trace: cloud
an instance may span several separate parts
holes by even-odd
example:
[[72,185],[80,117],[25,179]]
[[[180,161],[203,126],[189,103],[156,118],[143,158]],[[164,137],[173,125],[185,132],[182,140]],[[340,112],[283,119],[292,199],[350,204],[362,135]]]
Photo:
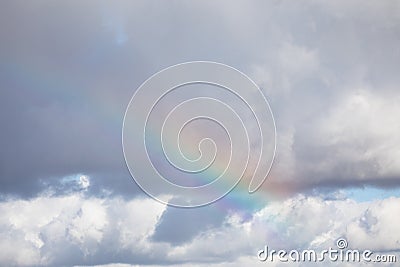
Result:
[[[243,71],[256,80],[266,93],[275,115],[279,138],[274,182],[294,184],[300,181],[297,190],[321,184],[339,187],[353,184],[398,185],[399,164],[396,160],[398,148],[398,96],[399,39],[399,22],[395,1],[372,1],[367,4],[359,2],[337,1],[333,4],[309,1],[294,4],[288,1],[262,2],[256,1],[231,3],[210,1],[178,5],[171,3],[121,2],[110,5],[100,2],[77,5],[65,2],[55,7],[50,1],[40,4],[15,2],[2,4],[0,33],[4,36],[0,49],[2,59],[0,81],[2,92],[0,106],[2,155],[0,179],[2,193],[31,197],[46,189],[49,184],[57,183],[57,178],[80,173],[90,175],[96,192],[107,190],[126,196],[137,195],[139,190],[134,186],[125,167],[121,149],[121,129],[124,110],[135,89],[152,74],[167,66],[190,60],[212,60],[229,64]],[[352,102],[358,96],[371,108]]]
[[200,233],[206,231],[212,231],[212,229],[218,228],[223,222],[229,211],[218,210],[212,206],[206,206],[199,209],[183,209],[171,207],[166,208],[157,225],[154,233],[152,237],[154,241],[161,242],[166,242],[175,245],[181,245],[190,241]]
[[[216,266],[238,266],[244,262],[251,264],[259,263],[255,254],[266,245],[274,249],[312,249],[320,250],[335,246],[336,239],[343,237],[347,239],[350,247],[362,250],[369,249],[377,253],[400,251],[399,226],[393,223],[399,215],[400,198],[389,198],[360,203],[342,196],[326,200],[324,196],[307,196],[300,194],[283,201],[273,201],[257,211],[249,218],[245,218],[242,213],[232,211],[215,218],[213,214],[221,213],[221,207],[215,204],[208,206],[204,213],[196,213],[199,209],[184,214],[181,209],[167,207],[150,199],[139,198],[128,200],[117,197],[104,199],[89,196],[82,192],[77,192],[62,197],[52,196],[42,196],[29,200],[10,200],[0,203],[0,227],[3,238],[0,242],[1,253],[0,260],[1,265],[32,266],[98,265],[114,263],[160,265],[185,264],[189,266],[211,265]],[[168,237],[165,232],[169,230],[173,233]],[[185,224],[191,224],[194,228],[186,228]],[[174,219],[167,219],[174,214]]]
[[140,261],[141,254],[146,254],[148,259],[152,258],[150,249],[145,247],[144,243],[154,230],[155,224],[166,207],[150,199],[138,199],[127,201],[117,198],[111,199],[87,198],[78,192],[70,195],[61,197],[38,197],[29,201],[19,200],[13,200],[1,203],[0,208],[2,214],[0,226],[3,237],[0,246],[4,250],[0,259],[1,264],[24,266],[40,265],[61,266],[88,263],[92,264],[98,262],[106,263],[112,260],[128,261]]
[[[399,108],[400,22],[397,1],[346,1],[322,2],[313,0],[293,2],[284,1],[220,1],[184,2],[138,1],[62,3],[9,1],[0,3],[0,92],[0,215],[0,265],[15,266],[129,265],[240,266],[266,265],[257,261],[256,252],[267,244],[275,248],[325,248],[333,245],[337,238],[346,237],[351,247],[393,252],[400,256],[399,216],[400,198],[389,197],[388,188],[400,187],[400,131]],[[200,209],[186,210],[167,207],[149,198],[133,182],[124,163],[121,144],[121,130],[124,111],[135,89],[151,75],[165,67],[190,60],[211,60],[228,64],[246,73],[260,85],[271,105],[277,126],[277,155],[271,174],[260,191],[252,196],[236,191],[215,204]],[[385,198],[362,203],[349,199],[336,189],[350,187],[378,186],[386,190]],[[260,203],[248,206],[247,199],[261,198]],[[283,199],[273,199],[282,192]]]
[[[365,13],[375,13],[371,17],[365,16],[351,4],[339,2],[333,6],[307,2],[306,7],[308,14],[307,19],[297,25],[295,33],[290,22],[280,24],[281,30],[285,29],[289,36],[280,40],[280,46],[275,47],[275,53],[267,53],[260,55],[264,62],[253,64],[252,75],[269,97],[275,116],[278,133],[277,155],[270,182],[292,185],[297,190],[306,190],[318,186],[342,187],[371,185],[384,187],[399,185],[399,164],[396,160],[399,147],[397,137],[399,133],[398,112],[397,108],[400,103],[398,92],[395,88],[399,81],[392,69],[395,64],[392,57],[399,58],[398,49],[392,46],[395,34],[391,25],[398,24],[398,20],[389,9],[393,2],[383,5],[373,2],[363,8]],[[378,12],[372,12],[372,6],[376,8]]]
[[[317,112],[300,126],[283,125],[281,132],[278,136],[278,147],[276,164],[271,177],[277,177],[276,182],[291,182],[301,188],[310,188],[323,185],[327,186],[338,187],[371,185],[385,187],[397,186],[399,182],[400,164],[398,158],[400,129],[398,121],[400,98],[396,93],[389,92],[382,94],[378,94],[375,89],[365,86],[351,86],[336,96],[335,100],[328,103],[326,107]],[[291,115],[300,117],[297,120],[303,120],[302,115]]]

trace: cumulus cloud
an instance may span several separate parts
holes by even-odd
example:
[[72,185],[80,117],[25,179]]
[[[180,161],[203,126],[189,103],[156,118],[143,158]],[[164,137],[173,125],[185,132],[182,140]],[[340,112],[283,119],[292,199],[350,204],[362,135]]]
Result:
[[146,248],[146,241],[154,230],[155,224],[166,207],[150,199],[136,199],[128,201],[118,198],[109,199],[89,198],[77,193],[62,197],[52,197],[40,196],[29,201],[23,200],[10,200],[0,204],[2,240],[0,246],[3,252],[0,258],[2,265],[16,265],[25,266],[40,265],[63,266],[67,265],[99,262],[106,263],[115,259],[123,261],[129,260],[140,262],[141,255],[145,254],[148,259],[153,257],[151,248]]
[[[1,253],[0,264],[7,265],[30,266],[34,265],[51,266],[109,264],[115,262],[130,264],[186,264],[190,266],[216,264],[238,266],[244,262],[255,264],[259,263],[255,254],[266,245],[274,249],[323,249],[335,246],[335,241],[342,236],[347,239],[350,247],[362,250],[367,249],[377,252],[400,251],[400,230],[398,225],[392,222],[398,220],[400,203],[399,197],[360,203],[342,196],[328,201],[324,196],[313,196],[297,195],[282,202],[278,201],[271,202],[253,214],[251,218],[244,218],[240,212],[225,213],[221,222],[211,227],[202,227],[201,223],[207,225],[208,221],[193,217],[194,211],[184,218],[177,216],[183,223],[197,225],[197,233],[179,242],[163,238],[154,238],[158,225],[164,220],[162,216],[171,216],[166,213],[166,206],[149,199],[138,199],[124,200],[118,197],[105,199],[86,196],[82,193],[74,193],[63,197],[51,196],[40,196],[29,201],[23,200],[9,200],[0,204],[1,217],[0,226],[3,238],[0,242]],[[186,229],[178,224],[169,228],[176,236]],[[220,207],[210,205],[208,209],[209,215],[220,211]]]
[[[277,156],[272,175],[274,182],[297,184],[296,189],[302,189],[321,185],[337,187],[352,185],[362,186],[368,184],[383,186],[399,184],[398,139],[400,129],[398,108],[400,101],[397,86],[399,79],[392,69],[396,64],[392,57],[399,58],[399,50],[392,45],[399,41],[392,27],[399,22],[390,8],[395,2],[389,2],[384,5],[374,1],[357,9],[352,4],[339,1],[335,5],[308,2],[304,8],[310,14],[294,30],[292,21],[282,18],[276,18],[280,23],[278,27],[288,33],[287,38],[281,38],[273,53],[265,53],[260,55],[264,62],[254,63],[252,69],[253,76],[269,97],[275,114],[278,132]],[[289,8],[283,0],[281,4],[286,12]],[[273,42],[279,40],[272,37]],[[360,15],[369,13],[371,16]]]
[[372,184],[384,187],[398,185],[400,169],[400,163],[398,159],[400,129],[398,119],[400,100],[399,95],[390,93],[386,97],[364,87],[347,90],[320,113],[316,113],[310,121],[296,128],[292,127],[285,129],[279,137],[279,147],[275,172],[283,182],[288,179],[294,183],[299,183],[302,188],[317,185],[339,186]]

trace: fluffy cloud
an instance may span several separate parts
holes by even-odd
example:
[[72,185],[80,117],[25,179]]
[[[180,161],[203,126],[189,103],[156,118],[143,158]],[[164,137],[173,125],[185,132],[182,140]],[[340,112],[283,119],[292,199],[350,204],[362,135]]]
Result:
[[347,90],[323,110],[317,113],[301,126],[282,129],[278,143],[279,148],[274,171],[278,181],[291,181],[303,188],[319,185],[339,186],[372,184],[385,187],[397,185],[399,181],[400,165],[399,159],[400,129],[397,114],[400,114],[400,98],[397,94],[389,93],[384,97],[365,87],[360,87],[353,90]]
[[153,232],[155,224],[166,207],[150,199],[138,199],[127,201],[117,198],[112,199],[88,198],[79,193],[60,197],[50,197],[42,196],[29,201],[23,200],[11,200],[0,204],[0,209],[2,215],[0,225],[2,237],[0,244],[2,251],[0,259],[3,265],[24,265],[28,266],[37,265],[68,265],[86,262],[93,263],[97,261],[107,262],[103,255],[111,256],[109,260],[113,259],[112,254],[117,253],[119,259],[124,261],[124,257],[134,259],[142,254],[152,252],[142,244]]
[[[264,61],[253,64],[252,75],[269,97],[275,114],[278,133],[277,156],[273,170],[273,182],[295,184],[297,190],[322,185],[335,187],[371,184],[376,186],[399,185],[399,167],[398,157],[400,132],[399,115],[400,97],[397,89],[399,80],[392,68],[397,64],[392,58],[399,58],[399,50],[392,45],[397,42],[392,26],[399,22],[390,8],[393,2],[382,5],[374,1],[357,9],[350,3],[338,1],[335,5],[308,2],[304,8],[309,14],[294,30],[293,19],[276,18],[280,23],[278,27],[289,34],[285,37],[271,39],[278,42],[274,48],[274,53],[259,54]],[[290,10],[283,1],[280,6],[286,11]],[[325,14],[325,19],[320,17]]]
[[[391,198],[366,202],[359,202],[341,197],[329,200],[319,196],[309,197],[302,195],[297,195],[282,202],[276,201],[271,202],[248,218],[244,218],[240,212],[230,212],[225,214],[222,222],[211,227],[197,227],[198,231],[184,241],[177,243],[172,240],[158,240],[154,237],[166,207],[150,199],[140,199],[124,200],[120,198],[103,199],[86,196],[82,193],[75,193],[63,197],[49,196],[40,196],[29,201],[9,200],[0,204],[0,211],[3,215],[0,222],[0,227],[2,234],[0,264],[5,265],[29,266],[33,265],[54,266],[67,265],[123,263],[138,264],[182,264],[186,263],[190,266],[217,264],[224,266],[238,266],[244,262],[259,264],[255,253],[266,245],[273,249],[323,249],[335,246],[335,240],[344,236],[348,241],[351,248],[368,249],[378,252],[390,251],[395,252],[400,250],[400,227],[392,222],[399,220],[400,198]],[[207,222],[220,208],[215,204],[208,207],[209,215],[203,214],[204,220],[196,219],[201,222]],[[175,219],[191,224],[195,218],[195,210],[184,218],[178,215]],[[181,227],[177,226],[175,234],[179,236]]]

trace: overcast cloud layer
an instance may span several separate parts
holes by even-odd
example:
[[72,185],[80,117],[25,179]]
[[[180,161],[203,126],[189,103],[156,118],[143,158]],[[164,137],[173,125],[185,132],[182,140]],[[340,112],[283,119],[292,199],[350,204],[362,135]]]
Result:
[[[59,266],[109,264],[185,264],[189,266],[244,266],[257,264],[256,252],[267,243],[277,248],[325,248],[332,245],[338,237],[346,237],[353,247],[400,253],[400,229],[394,222],[399,221],[399,197],[362,202],[341,195],[342,189],[376,187],[386,190],[400,188],[400,1],[291,1],[82,1],[4,1],[0,3],[0,200],[0,265],[42,265]],[[251,196],[236,194],[203,209],[185,210],[163,206],[143,193],[132,180],[124,162],[121,144],[121,131],[124,112],[135,89],[151,75],[168,66],[192,60],[208,60],[228,64],[244,72],[260,86],[270,103],[277,126],[277,153],[271,173],[259,192]]]
[[2,129],[1,192],[34,195],[60,177],[76,173],[96,174],[96,184],[124,193],[134,193],[135,189],[123,190],[130,182],[122,157],[120,136],[124,110],[134,90],[150,75],[169,65],[191,60],[211,60],[229,64],[243,71],[258,82],[268,97],[276,118],[278,135],[277,159],[271,183],[293,183],[302,186],[326,184],[333,186],[373,184],[382,186],[399,184],[399,140],[400,132],[399,117],[400,97],[398,92],[400,52],[399,5],[397,1],[351,1],[336,1],[332,3],[313,1],[238,2],[164,3],[153,1],[120,2],[109,4],[99,1],[53,3],[48,1],[26,3],[21,1],[9,1],[1,4],[1,80],[2,96],[0,101]]

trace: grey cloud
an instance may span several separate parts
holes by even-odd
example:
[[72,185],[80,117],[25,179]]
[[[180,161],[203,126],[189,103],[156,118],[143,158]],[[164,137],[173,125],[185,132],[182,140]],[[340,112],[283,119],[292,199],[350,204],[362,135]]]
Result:
[[166,242],[175,245],[180,245],[192,241],[195,237],[203,232],[208,231],[215,228],[220,227],[228,214],[228,210],[218,209],[217,206],[210,205],[200,208],[202,209],[187,209],[171,207],[168,207],[161,217],[155,229],[152,239],[157,242]]
[[[42,190],[40,179],[50,183],[58,177],[75,173],[102,174],[101,178],[112,172],[107,179],[99,178],[105,188],[120,190],[114,186],[114,176],[129,177],[122,156],[121,141],[121,128],[125,108],[134,90],[150,75],[166,66],[184,61],[196,59],[210,59],[225,62],[229,55],[220,51],[225,50],[223,28],[213,32],[201,14],[192,17],[194,10],[189,6],[176,6],[175,15],[161,5],[122,2],[113,6],[98,2],[77,3],[72,2],[55,5],[49,2],[26,3],[16,1],[2,4],[2,22],[0,30],[3,37],[0,52],[2,58],[1,73],[1,122],[6,130],[2,131],[1,188],[3,193],[14,193],[31,196]],[[117,32],[122,30],[127,37],[124,41],[115,40]],[[180,27],[192,23],[194,28]]]
[[[124,190],[132,185],[122,157],[121,144],[121,127],[125,108],[134,90],[149,76],[164,67],[188,60],[212,60],[229,64],[247,73],[259,83],[265,91],[276,117],[279,138],[277,160],[273,170],[277,177],[270,182],[293,183],[299,181],[298,188],[325,184],[331,186],[345,186],[349,184],[399,185],[397,167],[390,173],[379,172],[374,166],[385,167],[388,161],[376,151],[370,159],[344,161],[342,157],[330,157],[340,149],[341,143],[326,146],[326,140],[321,139],[320,120],[335,113],[345,98],[360,87],[371,93],[383,99],[384,106],[387,99],[398,99],[399,30],[398,5],[396,1],[345,2],[325,3],[306,1],[295,3],[287,1],[264,2],[258,1],[183,3],[162,3],[155,1],[106,3],[97,1],[53,3],[47,1],[33,2],[12,1],[1,3],[0,30],[2,37],[0,53],[2,59],[0,79],[1,93],[0,103],[1,135],[1,192],[33,196],[64,175],[79,173],[91,175],[98,192],[104,189],[135,195],[138,189]],[[363,150],[374,151],[382,137],[371,132],[364,137],[367,143],[358,148],[348,144],[347,149],[350,154]],[[394,136],[398,135],[398,127],[381,126],[390,130],[386,134],[395,150],[398,144]],[[383,109],[381,117],[396,116]],[[334,162],[326,169],[322,169],[329,160]],[[341,134],[348,134],[350,128],[343,128]],[[359,173],[369,173],[365,180]],[[370,136],[375,140],[372,144],[367,141]]]

